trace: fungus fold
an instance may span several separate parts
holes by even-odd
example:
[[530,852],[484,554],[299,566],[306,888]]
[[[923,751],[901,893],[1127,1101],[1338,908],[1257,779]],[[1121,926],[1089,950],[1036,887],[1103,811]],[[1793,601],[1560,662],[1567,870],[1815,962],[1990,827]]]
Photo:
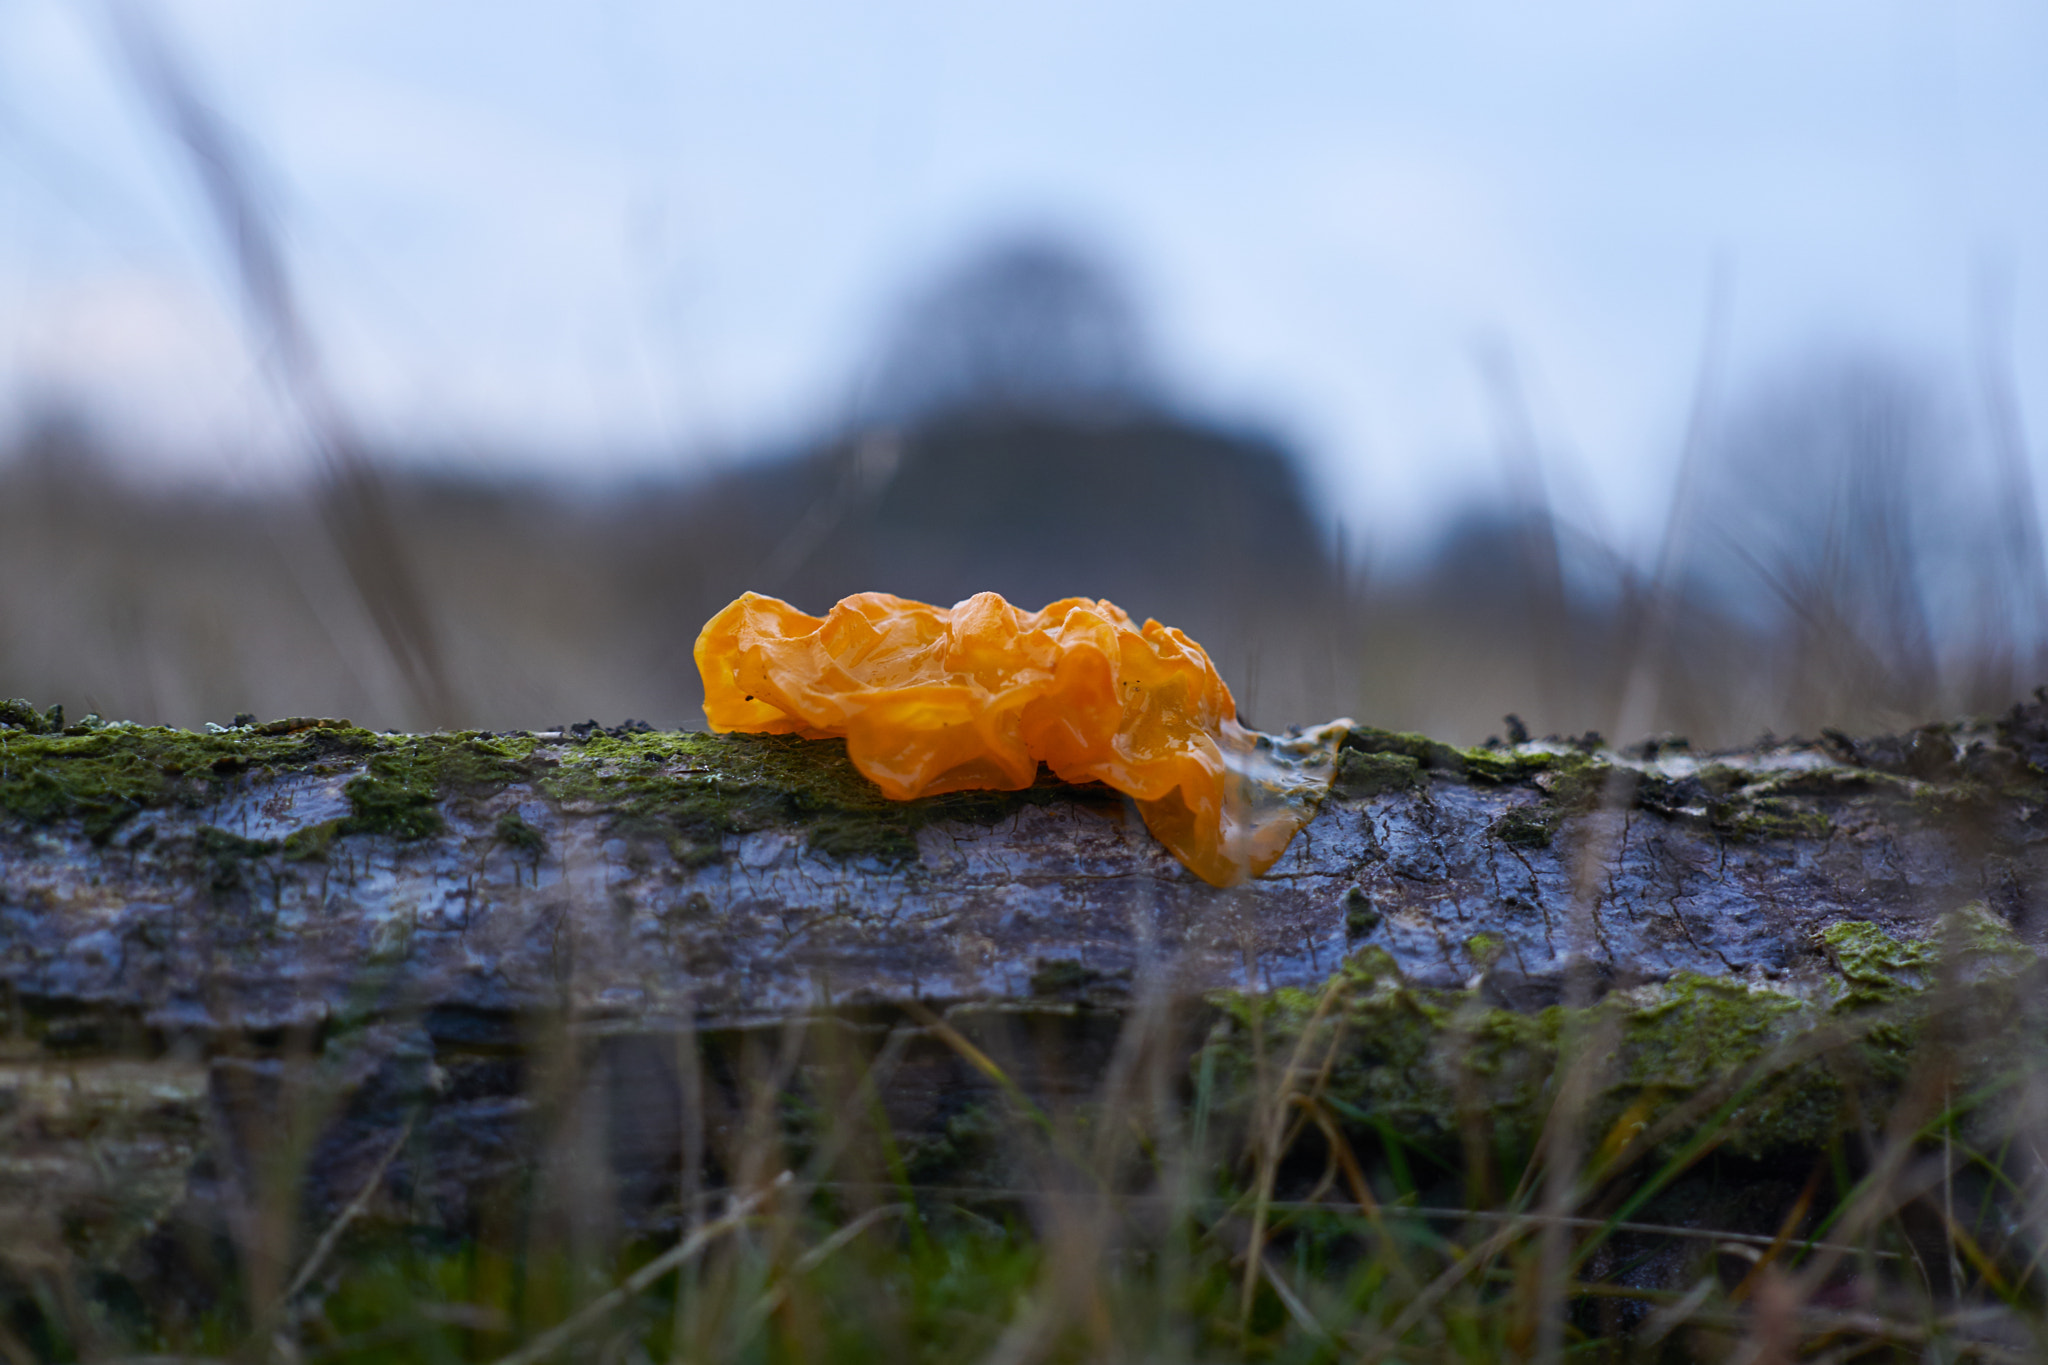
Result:
[[874,592],[846,597],[820,619],[772,597],[747,592],[707,622],[694,645],[711,729],[844,738],[852,763],[890,798],[902,800],[968,789],[1019,790],[1033,785],[1041,762],[1064,781],[1102,781],[1134,799],[1151,833],[1196,875],[1222,887],[1268,870],[1314,813],[1330,784],[1348,721],[1335,721],[1295,735],[1269,736],[1238,725],[1234,699],[1203,649],[1179,630],[1148,619],[1141,627],[1108,600],[1064,599],[1034,613],[1017,609],[996,593],[980,593],[948,609]]

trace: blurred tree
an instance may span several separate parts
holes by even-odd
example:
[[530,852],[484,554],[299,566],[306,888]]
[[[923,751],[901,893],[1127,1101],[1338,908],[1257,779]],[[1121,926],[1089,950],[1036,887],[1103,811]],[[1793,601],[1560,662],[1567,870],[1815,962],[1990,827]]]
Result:
[[1156,382],[1142,326],[1126,291],[1110,270],[1077,247],[1054,237],[1033,235],[1000,240],[971,255],[911,300],[897,319],[881,351],[865,406],[870,422],[911,424],[961,410],[1055,413],[1071,417],[1120,413],[1156,405]]
[[991,589],[1030,609],[1065,596],[1101,597],[1183,628],[1207,645],[1247,705],[1271,720],[1310,721],[1334,713],[1341,647],[1328,620],[1339,579],[1292,454],[1273,440],[1206,422],[1169,406],[1143,343],[1144,328],[1116,277],[1077,248],[1035,237],[998,243],[914,296],[884,334],[868,402],[852,430],[781,460],[737,470],[703,492],[682,542],[647,573],[695,590],[698,619],[744,588],[774,593],[816,612],[850,592],[879,589],[946,604]]

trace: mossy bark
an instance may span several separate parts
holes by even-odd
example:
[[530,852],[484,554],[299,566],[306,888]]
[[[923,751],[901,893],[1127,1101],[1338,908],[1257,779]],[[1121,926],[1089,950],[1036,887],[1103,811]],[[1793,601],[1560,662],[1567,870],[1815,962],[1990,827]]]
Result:
[[[1559,1059],[1596,1034],[1617,1049],[1592,1122],[1647,1126],[1749,1067],[1730,1150],[1754,1155],[1828,1140],[1844,1084],[1801,1039],[1849,1037],[1863,1072],[1882,1078],[1949,1009],[1930,993],[1965,978],[2020,1026],[2048,921],[2035,913],[2048,862],[2048,728],[2038,707],[1993,724],[1929,727],[1908,740],[1779,744],[1735,755],[1635,757],[1559,744],[1462,751],[1418,736],[1355,729],[1324,810],[1265,879],[1225,892],[1202,885],[1162,851],[1117,793],[1044,781],[1027,791],[891,803],[857,775],[835,742],[646,732],[378,735],[333,721],[291,720],[210,733],[75,724],[22,707],[0,716],[0,1239],[105,1262],[182,1225],[227,1225],[289,1156],[306,1219],[329,1219],[371,1179],[385,1216],[447,1227],[473,1226],[492,1191],[534,1181],[555,1114],[578,1115],[608,1174],[604,1205],[629,1223],[735,1171],[715,1140],[745,1106],[746,1058],[891,1055],[876,1096],[899,1178],[986,1177],[1001,1141],[989,1114],[1023,1095],[1082,1103],[1114,1056],[1122,1019],[1163,1002],[1175,1016],[1182,1078],[1200,1046],[1208,1085],[1257,1071],[1255,1050],[1327,1046],[1322,1084],[1340,1116],[1419,1143],[1449,1143],[1476,1103],[1508,1133],[1537,1130]],[[779,1072],[791,1151],[817,1139],[802,1060]]]

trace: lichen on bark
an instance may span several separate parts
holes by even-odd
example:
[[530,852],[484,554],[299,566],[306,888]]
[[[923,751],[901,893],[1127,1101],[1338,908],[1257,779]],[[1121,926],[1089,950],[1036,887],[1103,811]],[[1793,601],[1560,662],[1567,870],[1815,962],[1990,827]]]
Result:
[[[1706,1102],[1729,1077],[1755,1075],[1711,1109],[1722,1150],[1757,1156],[1824,1141],[1846,1095],[1897,1088],[1925,1040],[1980,1033],[2031,1059],[2033,964],[2048,926],[2032,917],[2033,889],[2048,883],[2042,716],[1952,727],[1903,747],[1784,744],[1739,754],[1633,756],[1579,742],[1468,750],[1360,726],[1346,742],[1332,796],[1270,875],[1228,892],[1202,885],[1164,853],[1114,792],[1045,781],[1026,791],[887,802],[829,741],[596,729],[519,734],[382,735],[335,721],[290,720],[207,733],[60,723],[23,707],[0,717],[0,980],[21,1065],[0,1087],[29,1097],[55,1066],[187,1067],[220,1103],[219,1076],[235,1057],[320,1063],[347,1080],[330,1141],[351,1152],[387,1141],[390,1115],[417,1107],[434,1169],[477,1174],[528,1139],[498,1116],[520,1100],[516,1068],[543,1018],[657,1061],[606,1100],[621,1113],[676,1086],[673,1037],[761,1037],[794,1021],[838,1021],[872,1043],[950,1010],[984,1009],[1072,1050],[1071,1069],[1085,1080],[1127,1010],[1157,1000],[1219,1024],[1204,1055],[1226,1075],[1250,1068],[1253,1023],[1266,1053],[1309,1030],[1342,1028],[1325,1089],[1343,1120],[1424,1144],[1452,1143],[1479,1102],[1505,1142],[1530,1142],[1556,1076],[1596,1038],[1612,1045],[1587,1122],[1591,1142]],[[966,1151],[982,1120],[884,1095],[920,1171]],[[163,1146],[164,1169],[229,1159],[189,1124]],[[996,1103],[967,1071],[921,1085]],[[310,1200],[319,1209],[348,1200],[344,1164]],[[672,1171],[675,1143],[663,1137],[644,1159]],[[463,1217],[459,1179],[435,1217]]]

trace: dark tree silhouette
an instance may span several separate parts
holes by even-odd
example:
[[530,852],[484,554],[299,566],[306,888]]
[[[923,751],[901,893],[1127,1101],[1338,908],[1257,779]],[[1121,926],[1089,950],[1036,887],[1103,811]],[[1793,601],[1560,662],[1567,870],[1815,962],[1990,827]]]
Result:
[[1020,236],[997,242],[973,254],[910,301],[897,318],[883,348],[870,390],[869,411],[878,421],[914,422],[961,410],[1055,413],[1072,416],[1124,411],[1152,405],[1156,384],[1141,324],[1126,291],[1112,273],[1078,247],[1049,236]]

